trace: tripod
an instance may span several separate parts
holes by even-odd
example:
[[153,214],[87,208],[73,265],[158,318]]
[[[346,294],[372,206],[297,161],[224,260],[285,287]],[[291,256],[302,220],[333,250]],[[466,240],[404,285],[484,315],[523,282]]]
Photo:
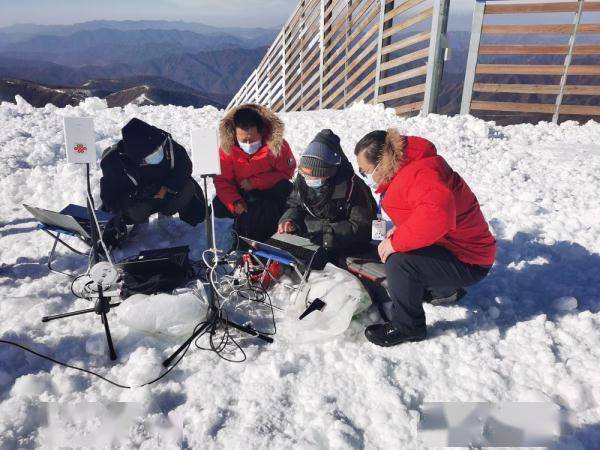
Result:
[[[199,327],[173,354],[163,362],[163,367],[168,367],[179,354],[187,349],[195,339],[204,333],[207,328],[215,325],[221,323],[258,338],[268,343],[273,343],[272,338],[255,330],[249,326],[241,325],[227,319],[220,314],[216,300],[217,294],[212,283],[209,283],[208,291],[207,293],[209,306],[208,308],[207,319],[203,325]],[[205,219],[206,243],[207,249],[215,249],[214,230],[214,216],[211,208],[208,203],[208,197],[205,207]],[[213,175],[202,175],[204,189],[205,195],[207,192],[207,179],[215,176]]]
[[[107,314],[111,308],[120,305],[120,302],[114,303],[110,303],[110,296],[106,296],[102,283],[97,283],[97,293],[93,296],[96,298],[94,308],[87,309],[43,317],[42,322],[48,322],[54,320],[86,314],[93,313],[100,315],[103,324],[108,346],[110,359],[113,361],[117,359],[117,355],[115,351],[108,321]],[[90,223],[91,249],[89,270],[96,264],[100,262],[100,246],[102,245],[107,258],[110,262],[110,255],[108,250],[101,242],[100,232],[98,223],[95,213],[95,207],[91,193],[90,180],[90,168],[89,163],[86,166],[87,196],[87,206]]]

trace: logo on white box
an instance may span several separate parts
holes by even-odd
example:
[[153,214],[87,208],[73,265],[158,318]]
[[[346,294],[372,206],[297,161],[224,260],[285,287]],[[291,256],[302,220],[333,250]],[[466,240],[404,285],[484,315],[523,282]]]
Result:
[[96,160],[95,143],[95,136],[93,118],[79,117],[64,117],[64,127],[65,143],[67,151],[67,162],[77,164],[94,164]]

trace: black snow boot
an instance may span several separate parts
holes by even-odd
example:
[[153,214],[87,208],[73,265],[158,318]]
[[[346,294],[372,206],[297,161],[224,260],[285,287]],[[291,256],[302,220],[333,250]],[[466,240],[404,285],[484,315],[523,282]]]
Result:
[[426,330],[410,333],[406,332],[400,328],[396,328],[390,321],[389,323],[370,325],[365,330],[365,335],[368,340],[375,345],[387,347],[397,345],[406,342],[417,342],[426,339],[427,335]]

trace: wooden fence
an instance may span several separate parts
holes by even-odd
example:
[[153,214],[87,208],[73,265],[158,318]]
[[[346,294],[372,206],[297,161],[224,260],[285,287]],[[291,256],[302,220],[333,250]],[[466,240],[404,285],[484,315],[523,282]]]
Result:
[[248,102],[266,105],[277,111],[289,111],[344,108],[356,102],[382,103],[395,109],[399,115],[436,112],[439,89],[447,41],[446,36],[449,0],[302,0],[257,67],[230,103],[228,108]]
[[[469,114],[472,110],[487,111],[546,114],[551,115],[555,124],[561,115],[591,116],[600,115],[600,86],[591,84],[588,80],[598,80],[600,75],[600,44],[593,42],[600,33],[600,23],[590,23],[584,20],[587,12],[600,12],[600,2],[585,0],[528,3],[511,1],[485,0],[476,0],[461,108],[461,114]],[[521,54],[528,58],[546,58],[545,64],[515,64],[507,56],[513,58]],[[505,41],[514,40],[515,44],[496,45],[482,44],[482,38],[502,36]],[[539,45],[531,42],[531,36],[545,36],[554,40],[553,44]],[[588,96],[586,105],[568,103],[564,99],[569,96]],[[556,19],[557,13],[572,19],[570,23],[544,23]],[[515,24],[513,19],[527,17],[530,24]],[[575,41],[583,37],[589,38],[581,45]],[[506,101],[523,96],[526,100],[516,101]],[[519,81],[532,79],[540,81],[523,83]],[[553,58],[557,58],[559,63],[547,63]],[[494,23],[485,23],[487,19]],[[506,21],[514,23],[497,23]]]

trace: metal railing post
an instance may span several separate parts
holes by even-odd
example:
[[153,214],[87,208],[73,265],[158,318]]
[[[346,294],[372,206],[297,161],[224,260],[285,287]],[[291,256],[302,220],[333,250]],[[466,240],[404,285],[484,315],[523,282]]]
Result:
[[283,104],[282,111],[287,111],[286,84],[287,86],[287,63],[286,58],[287,54],[286,49],[286,45],[287,25],[283,27],[282,46],[281,54],[282,68],[282,92]]
[[560,90],[556,100],[556,106],[552,121],[557,124],[560,114],[560,107],[561,107],[568,75],[569,68],[572,60],[573,50],[577,35],[578,29],[581,19],[584,1],[585,0],[578,0],[578,8],[575,14],[573,22],[573,30],[569,40],[569,50],[564,62],[564,71],[560,83]]
[[449,5],[449,0],[434,0],[433,14],[431,28],[431,38],[427,66],[426,85],[423,105],[421,114],[427,114],[437,112],[438,99],[444,64],[444,50],[447,46],[447,29]]
[[325,0],[320,0],[320,31],[319,42],[320,50],[319,73],[319,109],[322,109],[323,99],[323,86],[324,64],[324,43],[325,21]]
[[470,109],[472,97],[477,63],[481,38],[481,34],[486,4],[486,0],[476,0],[474,7],[471,35],[467,60],[460,113],[462,115],[470,113]]
[[[380,90],[381,69],[380,69],[382,61],[382,50],[384,42],[383,35],[384,30],[392,26],[393,20],[385,21],[385,14],[394,8],[394,1],[393,1],[386,5],[386,0],[380,0],[380,10],[379,29],[377,45],[377,59],[375,76],[373,104],[377,104]],[[386,42],[391,42],[391,37],[386,39]]]

